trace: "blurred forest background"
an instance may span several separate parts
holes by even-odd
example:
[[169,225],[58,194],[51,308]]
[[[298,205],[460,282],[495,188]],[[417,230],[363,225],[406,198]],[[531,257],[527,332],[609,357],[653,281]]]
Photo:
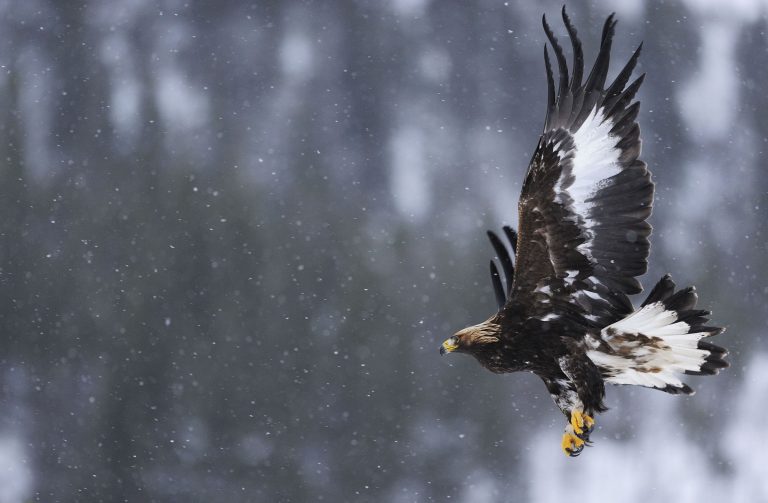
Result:
[[681,286],[695,284],[716,322],[730,328],[718,341],[731,349],[732,368],[716,378],[690,378],[698,395],[683,399],[644,389],[610,388],[610,412],[598,419],[595,445],[576,460],[564,458],[559,446],[564,421],[539,380],[530,374],[493,376],[468,357],[439,358],[438,344],[457,329],[482,320],[496,309],[487,270],[492,251],[484,232],[515,221],[520,184],[543,123],[545,100],[541,14],[546,11],[561,38],[560,2],[403,0],[385,1],[0,0],[0,501],[293,502],[316,501],[562,501],[563,497],[620,501],[768,501],[764,446],[768,367],[766,344],[768,141],[768,41],[765,1],[756,0],[567,2],[591,62],[605,16],[615,10],[619,16],[612,75],[642,40],[646,43],[638,70],[649,73],[640,94],[644,155],[657,183],[650,271],[643,279],[646,288],[668,271]]

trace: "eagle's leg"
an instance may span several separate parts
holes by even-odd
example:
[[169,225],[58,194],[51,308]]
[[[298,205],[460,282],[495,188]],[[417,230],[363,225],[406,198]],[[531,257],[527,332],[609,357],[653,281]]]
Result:
[[547,387],[553,399],[568,420],[562,438],[561,447],[566,454],[573,457],[578,456],[589,441],[589,436],[594,426],[594,420],[589,414],[585,412],[584,405],[573,382],[563,376],[558,379],[544,379]]
[[579,455],[585,446],[590,444],[590,435],[595,426],[594,413],[604,411],[605,407],[603,403],[604,391],[604,383],[598,369],[578,347],[574,347],[571,354],[559,358],[558,363],[563,374],[562,378],[548,381],[547,385],[556,403],[568,420],[561,445],[565,453],[572,457]]

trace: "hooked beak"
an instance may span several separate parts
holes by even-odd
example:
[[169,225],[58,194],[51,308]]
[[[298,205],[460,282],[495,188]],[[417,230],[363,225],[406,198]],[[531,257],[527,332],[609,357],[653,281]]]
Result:
[[455,351],[459,347],[457,339],[455,337],[451,337],[442,343],[440,350],[441,355]]

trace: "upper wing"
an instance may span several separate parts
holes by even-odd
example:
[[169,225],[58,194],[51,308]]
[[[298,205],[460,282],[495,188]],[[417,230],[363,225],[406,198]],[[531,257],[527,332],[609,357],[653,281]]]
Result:
[[587,313],[595,312],[595,304],[611,303],[623,310],[632,309],[625,294],[638,293],[642,289],[636,277],[646,272],[651,227],[646,221],[651,212],[653,187],[646,165],[637,158],[640,152],[639,128],[636,122],[639,106],[633,99],[643,79],[643,75],[627,85],[640,53],[640,46],[611,85],[605,88],[615,21],[611,15],[605,23],[598,57],[586,81],[582,85],[583,59],[580,41],[563,8],[563,17],[573,49],[573,72],[570,76],[563,51],[544,18],[544,29],[556,55],[560,73],[559,88],[556,93],[546,45],[545,53],[548,87],[548,107],[544,130],[527,172],[519,204],[519,235],[517,245],[514,296],[518,298],[538,292],[551,293],[551,289],[562,289],[571,296],[570,302],[581,303]]

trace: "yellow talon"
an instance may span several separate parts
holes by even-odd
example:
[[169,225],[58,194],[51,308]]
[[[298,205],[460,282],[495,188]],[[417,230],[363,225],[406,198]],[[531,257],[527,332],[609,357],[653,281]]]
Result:
[[594,426],[595,422],[593,418],[579,410],[576,409],[571,412],[571,419],[570,423],[572,426],[576,434],[580,435],[584,433],[584,428],[590,430]]
[[567,430],[563,435],[561,446],[565,454],[572,457],[578,455],[581,451],[585,443],[583,440],[573,433]]

